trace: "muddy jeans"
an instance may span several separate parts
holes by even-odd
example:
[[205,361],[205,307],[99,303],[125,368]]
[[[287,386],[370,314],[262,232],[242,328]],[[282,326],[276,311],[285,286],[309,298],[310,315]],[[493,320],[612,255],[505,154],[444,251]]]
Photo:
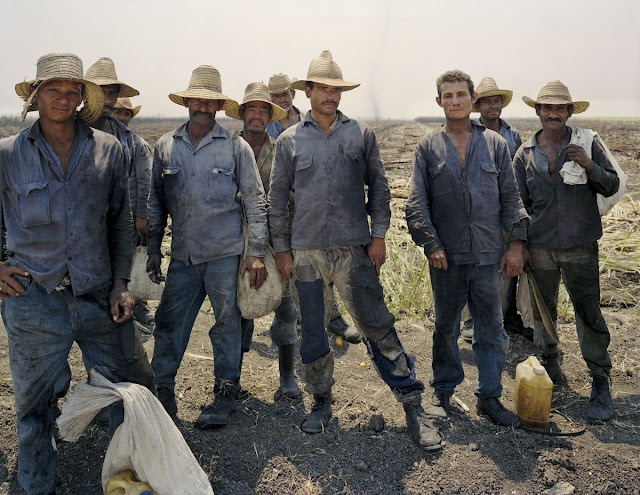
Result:
[[385,305],[383,292],[374,266],[367,255],[364,246],[355,246],[331,250],[294,250],[293,276],[299,296],[302,318],[302,337],[300,349],[307,392],[315,394],[329,393],[333,384],[333,359],[324,325],[324,294],[335,286],[348,312],[363,336],[369,354],[378,373],[392,390],[399,401],[406,402],[419,401],[424,386],[415,376],[415,359],[406,353],[395,331],[394,318]]
[[78,343],[86,366],[102,365],[112,370],[121,380],[142,384],[155,392],[153,374],[145,352],[131,320],[119,325],[113,321],[109,307],[110,286],[75,298],[70,288],[60,291],[55,290],[49,294],[29,277],[14,276],[26,290],[20,295],[2,301],[1,312],[8,336],[10,365],[14,389],[18,436],[18,481],[28,495],[49,494],[55,490],[57,454],[52,434],[52,422],[50,406],[55,397],[56,388],[60,388],[60,374],[68,372],[67,357],[74,341]]
[[467,301],[474,324],[472,347],[478,371],[478,375],[474,389],[476,396],[483,398],[499,397],[502,391],[501,378],[506,359],[510,340],[504,328],[501,302],[503,282],[502,274],[498,272],[499,264],[486,265],[465,264],[461,265],[449,265],[447,271],[430,267],[430,271],[435,310],[435,326],[432,348],[432,372],[430,383],[436,392],[451,396],[455,387],[463,381],[464,373],[460,351],[457,343],[460,332],[460,322],[461,312]]
[[[609,331],[600,309],[600,292],[597,242],[566,250],[528,247],[535,269],[531,272],[537,283],[555,326],[557,315],[557,308],[560,276],[563,281],[574,307],[579,344],[583,356],[592,376],[608,376],[611,368],[611,362],[608,350],[610,339]],[[554,355],[558,353],[558,347],[545,330],[537,305],[533,303],[534,329],[534,341],[546,355]],[[530,299],[535,300],[532,293]]]

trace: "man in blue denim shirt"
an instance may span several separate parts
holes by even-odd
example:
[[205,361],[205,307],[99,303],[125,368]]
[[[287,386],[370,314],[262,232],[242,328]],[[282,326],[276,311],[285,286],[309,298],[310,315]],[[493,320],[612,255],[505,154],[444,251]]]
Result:
[[[415,359],[405,352],[394,327],[394,316],[388,311],[379,279],[380,269],[386,258],[385,235],[390,223],[390,194],[375,136],[366,123],[350,119],[337,110],[342,92],[356,88],[359,84],[344,81],[341,71],[328,50],[311,61],[306,80],[296,82],[296,89],[304,89],[312,107],[299,125],[285,131],[277,141],[269,197],[269,224],[279,270],[286,279],[294,278],[299,295],[302,318],[301,354],[306,390],[314,395],[312,410],[300,426],[305,433],[319,433],[324,431],[331,416],[334,359],[324,327],[324,289],[336,287],[348,311],[363,335],[368,352],[378,372],[404,407],[410,433],[414,441],[424,449],[433,450],[442,448],[442,438],[438,430],[423,414],[421,397],[424,386],[415,376]],[[292,188],[296,193],[296,210],[289,244],[288,199]]]
[[[609,421],[613,416],[613,406],[609,384],[611,360],[607,349],[610,341],[609,331],[600,309],[599,265],[597,240],[603,235],[596,194],[611,196],[619,189],[619,178],[608,157],[603,142],[589,130],[569,127],[565,124],[572,114],[584,112],[589,107],[589,102],[573,101],[567,87],[558,80],[550,82],[542,88],[536,101],[523,96],[524,102],[535,109],[543,127],[516,154],[514,165],[521,197],[531,217],[525,258],[534,270],[528,275],[534,277],[554,323],[557,315],[558,290],[561,275],[574,307],[580,348],[592,376],[592,390],[586,414],[590,421]],[[543,349],[545,367],[555,383],[563,376],[559,365],[557,344],[547,335],[537,307],[534,307],[534,336],[536,344]],[[570,167],[577,169],[579,179],[571,181],[564,170]],[[589,144],[583,137],[592,138]]]
[[[86,367],[105,366],[121,380],[137,382],[155,391],[151,367],[130,318],[133,300],[126,287],[134,244],[133,229],[128,197],[127,177],[121,144],[112,136],[90,128],[83,121],[93,121],[101,111],[103,98],[100,87],[83,78],[82,61],[74,54],[49,54],[38,59],[36,79],[16,85],[16,93],[26,100],[25,109],[38,108],[40,119],[18,135],[0,141],[0,186],[7,230],[9,261],[0,265],[0,298],[4,299],[1,308],[9,343],[9,356],[15,397],[18,434],[18,480],[28,495],[52,494],[56,486],[56,451],[52,436],[51,405],[55,402],[61,376],[67,368],[67,357],[74,341],[79,344]],[[121,418],[114,407],[111,428]],[[84,100],[84,106],[77,114],[77,109]]]
[[[436,317],[433,340],[431,384],[435,391],[426,413],[447,417],[450,397],[464,376],[458,343],[461,310],[467,301],[474,322],[473,349],[478,371],[475,388],[478,412],[488,415],[493,422],[502,425],[519,425],[517,417],[503,407],[499,400],[502,391],[501,378],[510,341],[502,325],[501,295],[503,272],[505,280],[522,272],[522,241],[526,239],[527,216],[519,196],[506,140],[468,117],[477,97],[470,77],[462,71],[449,71],[437,79],[437,102],[444,110],[446,121],[444,126],[425,135],[417,144],[406,213],[409,230],[416,244],[422,246],[429,261]],[[508,234],[509,247],[506,253],[502,229]]]
[[[238,106],[236,102],[223,95],[220,74],[213,66],[201,66],[194,69],[188,90],[168,95],[172,101],[189,109],[189,121],[177,129],[162,136],[158,141],[155,148],[148,216],[148,270],[153,278],[162,279],[160,265],[162,240],[169,214],[172,220],[171,260],[161,301],[156,313],[155,345],[152,365],[156,375],[159,398],[169,414],[176,415],[175,378],[186,349],[194,322],[205,296],[209,296],[216,320],[209,333],[214,354],[214,401],[204,408],[197,421],[196,426],[204,429],[226,424],[232,411],[239,386],[241,350],[241,317],[236,298],[238,272],[250,271],[252,287],[260,288],[266,276],[263,260],[267,239],[266,206],[263,188],[251,147],[242,139],[235,138],[215,122],[216,112],[222,109],[230,110]],[[238,197],[239,192],[243,195],[249,240],[245,260],[240,264],[244,246],[242,205]]]

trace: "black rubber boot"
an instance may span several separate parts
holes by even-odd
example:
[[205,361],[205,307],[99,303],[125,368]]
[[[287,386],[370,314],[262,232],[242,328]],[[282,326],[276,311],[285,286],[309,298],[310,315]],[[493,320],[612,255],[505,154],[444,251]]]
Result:
[[425,450],[438,450],[442,448],[444,444],[442,435],[431,419],[426,414],[421,405],[417,404],[403,404],[406,416],[407,427],[410,435],[416,444]]
[[313,434],[324,432],[325,429],[332,415],[331,403],[332,399],[330,392],[326,394],[314,394],[314,402],[312,406],[311,412],[303,421],[301,425],[302,431]]
[[299,398],[302,393],[296,381],[294,372],[295,358],[295,344],[284,345],[278,346],[280,381],[280,386],[279,390],[276,394],[276,396],[282,399],[292,399]]
[[220,426],[226,425],[233,410],[235,405],[235,398],[239,387],[236,384],[224,387],[214,386],[214,397],[213,402],[205,406],[198,418],[196,422],[196,426],[201,429],[208,429]]
[[605,422],[611,420],[614,412],[612,398],[610,390],[609,377],[597,376],[593,378],[591,394],[589,403],[587,409],[587,418],[592,422]]
[[157,391],[159,401],[161,402],[165,410],[170,417],[176,416],[177,412],[177,405],[174,390],[167,387],[158,386]]

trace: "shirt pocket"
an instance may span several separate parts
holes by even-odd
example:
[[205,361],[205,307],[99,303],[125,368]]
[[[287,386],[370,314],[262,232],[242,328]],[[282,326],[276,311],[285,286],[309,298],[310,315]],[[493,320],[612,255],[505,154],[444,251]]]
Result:
[[180,175],[179,174],[181,167],[170,164],[163,167],[162,172],[165,194],[165,198],[177,198],[178,196]]
[[305,156],[299,156],[295,161],[295,172],[297,172],[309,169],[311,167],[313,160],[312,161],[312,156],[308,155],[303,155]]
[[451,181],[449,175],[445,170],[446,161],[440,161],[428,167],[431,186],[431,197],[435,197],[452,193],[452,188]]
[[49,224],[51,223],[49,199],[49,190],[47,181],[34,182],[16,185],[16,190],[18,194],[18,200],[21,217],[22,226],[23,228]]
[[482,177],[481,181],[482,187],[482,191],[485,193],[499,193],[498,176],[498,172],[496,168],[495,163],[491,161],[481,161]]
[[237,192],[233,182],[235,182],[233,173],[227,170],[220,168],[212,168],[208,176],[207,201],[211,203],[229,203],[233,201]]

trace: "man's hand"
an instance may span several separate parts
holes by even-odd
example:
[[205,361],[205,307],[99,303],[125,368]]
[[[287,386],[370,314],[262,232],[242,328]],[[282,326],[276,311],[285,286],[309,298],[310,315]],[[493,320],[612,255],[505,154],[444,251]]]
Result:
[[147,219],[143,217],[140,217],[136,216],[135,219],[135,227],[139,238],[143,239],[147,232]]
[[276,253],[276,264],[279,271],[283,277],[287,280],[291,279],[292,276],[293,260],[292,252],[289,250]]
[[110,307],[110,311],[114,321],[117,323],[122,323],[126,321],[131,317],[134,304],[135,304],[134,298],[128,290],[126,281],[122,279],[114,279],[109,298]]
[[378,277],[380,276],[381,266],[385,263],[386,259],[386,246],[384,238],[372,237],[372,242],[366,245],[367,254],[369,258],[375,266],[376,272]]
[[28,277],[29,273],[16,266],[9,266],[4,263],[0,263],[0,300],[6,299],[10,296],[15,296],[23,293],[25,289],[21,285],[18,281],[13,278],[12,275],[16,274]]
[[500,265],[499,272],[504,274],[504,280],[520,275],[522,272],[524,264],[523,259],[523,250],[522,241],[516,240],[509,243],[509,248],[501,260]]
[[441,269],[446,271],[448,268],[448,264],[445,250],[440,249],[435,251],[428,257],[429,265],[435,268]]
[[161,256],[156,254],[148,256],[148,260],[146,264],[146,270],[149,277],[154,283],[158,284],[161,282],[165,281],[165,277],[162,275],[161,266]]
[[266,279],[267,273],[263,258],[252,256],[247,256],[239,268],[239,275],[243,276],[248,269],[250,273],[250,287],[258,290],[262,285]]
[[588,156],[585,150],[581,146],[573,144],[569,144],[564,147],[565,150],[567,150],[567,155],[570,160],[576,163],[586,170],[587,173],[590,173],[593,169],[593,162]]

